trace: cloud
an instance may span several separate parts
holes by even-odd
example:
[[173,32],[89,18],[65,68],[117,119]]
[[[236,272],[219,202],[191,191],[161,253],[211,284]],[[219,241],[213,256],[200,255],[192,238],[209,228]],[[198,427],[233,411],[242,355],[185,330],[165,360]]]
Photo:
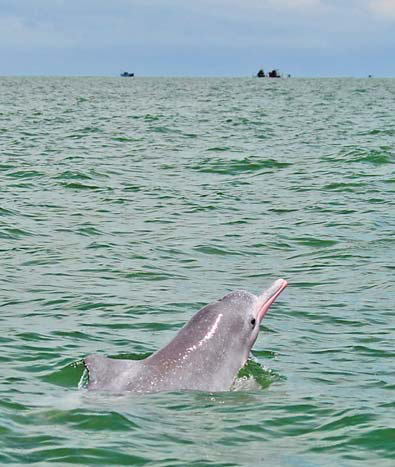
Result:
[[[110,3],[103,0],[86,0],[82,2],[57,0],[36,0],[33,5],[26,0],[15,2],[8,0],[1,0],[3,8],[0,17],[0,46],[23,46],[30,48],[37,46],[46,46],[51,48],[85,46],[155,45],[209,45],[216,46],[232,44],[239,46],[264,42],[276,42],[276,35],[282,44],[288,35],[295,18],[304,19],[305,11],[312,11],[321,5],[320,0],[203,0],[191,3],[179,0],[120,0]],[[291,18],[288,12],[289,8],[293,12]]]
[[323,6],[320,0],[270,0],[270,3],[275,7],[280,7],[284,8],[297,9],[301,8],[305,9],[309,9],[314,8],[312,9],[320,8]]
[[393,20],[395,19],[395,0],[374,0],[369,3],[369,7],[372,12],[378,16],[382,17],[386,19]]
[[49,22],[39,22],[35,20],[13,16],[0,17],[0,40],[2,47],[7,46],[26,47],[45,46],[49,45],[54,46],[74,46],[78,44],[79,40],[78,34],[73,36],[66,33],[55,25]]
[[[0,15],[0,46],[22,46],[29,48],[36,46],[45,46],[50,48],[111,46],[116,47],[182,46],[211,47],[250,47],[268,44],[284,47],[326,47],[343,42],[361,44],[367,40],[366,34],[374,32],[375,26],[366,13],[368,4],[378,14],[395,13],[394,0],[292,0],[201,0],[193,2],[182,0],[118,0],[112,3],[105,0],[37,0],[33,3],[29,0],[0,0],[2,8]],[[380,35],[374,34],[375,39]]]

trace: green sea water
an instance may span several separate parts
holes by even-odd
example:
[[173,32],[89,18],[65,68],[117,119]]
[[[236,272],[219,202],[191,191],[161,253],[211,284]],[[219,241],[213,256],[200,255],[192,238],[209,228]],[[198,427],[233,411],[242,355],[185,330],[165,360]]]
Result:
[[[285,79],[53,78],[0,78],[0,465],[75,466],[230,467],[261,466],[395,466],[395,79]],[[84,389],[82,357],[92,353],[141,359],[163,346],[200,307],[238,288],[258,293],[280,276],[288,280],[289,286],[268,312],[244,375],[258,380],[259,389],[243,389],[226,393],[173,392],[142,396],[95,393]]]

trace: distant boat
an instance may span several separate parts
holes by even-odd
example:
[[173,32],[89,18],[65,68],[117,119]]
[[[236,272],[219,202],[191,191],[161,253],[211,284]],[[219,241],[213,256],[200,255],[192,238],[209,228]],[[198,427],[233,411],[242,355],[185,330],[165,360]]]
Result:
[[134,73],[130,73],[125,71],[126,72],[123,72],[119,75],[122,77],[134,77]]
[[257,74],[256,76],[260,78],[268,77],[271,78],[280,78],[281,76],[278,70],[274,69],[268,73],[266,75],[263,69],[260,69]]

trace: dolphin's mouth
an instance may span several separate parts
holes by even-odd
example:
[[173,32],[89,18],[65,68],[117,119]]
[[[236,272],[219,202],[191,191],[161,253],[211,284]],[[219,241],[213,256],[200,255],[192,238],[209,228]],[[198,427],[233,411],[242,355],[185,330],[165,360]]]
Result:
[[266,290],[258,297],[259,303],[258,305],[257,318],[260,323],[270,306],[287,286],[288,284],[286,280],[282,279],[278,279]]

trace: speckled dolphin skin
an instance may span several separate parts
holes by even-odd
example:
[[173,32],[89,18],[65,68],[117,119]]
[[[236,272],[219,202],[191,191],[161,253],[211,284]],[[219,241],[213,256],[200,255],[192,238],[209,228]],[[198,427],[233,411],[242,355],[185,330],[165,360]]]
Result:
[[221,299],[206,306],[196,313],[188,323],[183,327],[169,344],[149,357],[141,361],[113,359],[97,355],[87,356],[84,361],[89,374],[88,389],[118,392],[149,393],[165,391],[188,390],[196,390],[214,392],[229,390],[239,371],[246,362],[251,349],[257,338],[260,324],[269,307],[285,288],[288,283],[283,279],[279,279],[259,296],[243,291],[238,291],[227,294]]

